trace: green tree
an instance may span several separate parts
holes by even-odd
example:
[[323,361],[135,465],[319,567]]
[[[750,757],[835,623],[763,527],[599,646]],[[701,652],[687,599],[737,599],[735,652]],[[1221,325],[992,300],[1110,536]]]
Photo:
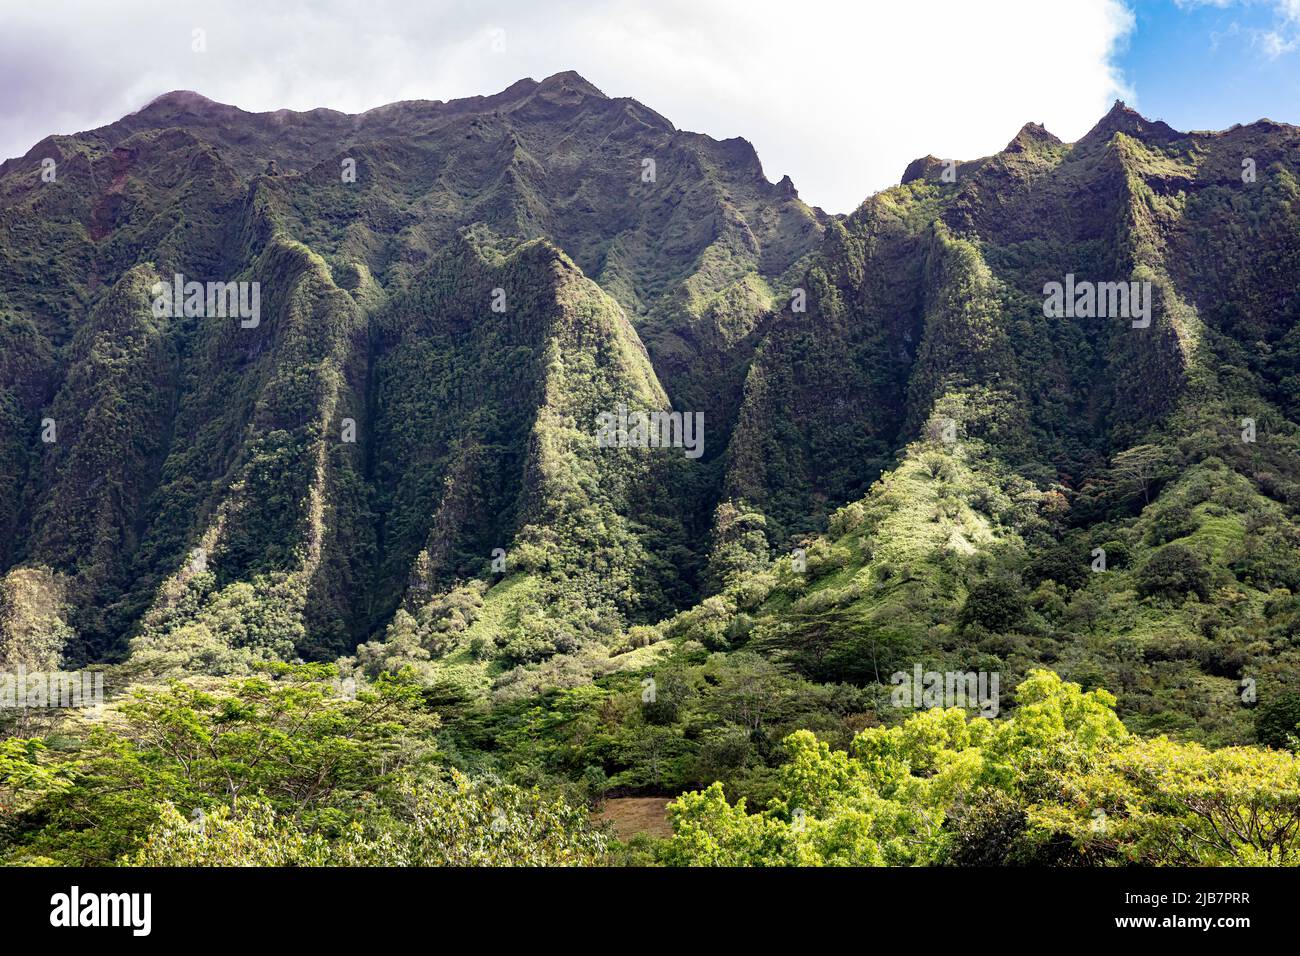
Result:
[[160,808],[160,821],[150,832],[140,848],[124,857],[122,864],[129,866],[160,867],[308,866],[328,863],[328,844],[320,835],[306,832],[293,818],[280,818],[269,804],[255,800],[242,800],[235,807],[219,806],[208,812],[195,812],[189,819],[168,802]]
[[68,781],[31,806],[30,815],[43,823],[14,849],[13,856],[44,855],[70,865],[106,865],[131,850],[158,821],[159,807],[167,802],[191,812],[211,813],[220,804],[234,809],[248,797],[267,801],[278,812],[295,816],[310,827],[333,828],[371,800],[370,793],[393,773],[434,759],[432,737],[438,719],[424,711],[418,686],[409,678],[384,676],[352,693],[331,665],[273,665],[261,676],[228,680],[212,690],[177,681],[164,689],[141,689],[113,708],[117,720],[94,724],[56,768]]
[[1256,736],[1259,743],[1269,747],[1294,751],[1300,748],[1300,694],[1292,693],[1285,693],[1259,707],[1256,713]]
[[393,785],[381,811],[368,819],[355,837],[341,842],[333,861],[345,865],[411,866],[589,866],[602,864],[609,841],[590,823],[585,810],[545,796],[537,789],[525,789],[486,778],[472,779],[454,770],[446,778],[408,777]]
[[1209,597],[1211,579],[1209,570],[1200,556],[1188,547],[1178,544],[1170,544],[1156,552],[1137,572],[1136,581],[1138,592],[1145,597],[1157,597],[1178,600],[1192,594],[1204,601]]
[[720,785],[683,795],[669,809],[675,834],[663,854],[667,863],[705,865],[855,865],[1078,860],[1085,863],[1134,862],[1151,865],[1286,865],[1300,861],[1300,759],[1291,753],[1243,747],[1209,751],[1199,745],[1130,736],[1114,712],[1115,698],[1103,690],[1086,691],[1048,671],[1034,671],[1018,688],[1015,716],[997,722],[970,718],[957,708],[919,713],[896,726],[869,728],[856,735],[848,752],[836,751],[804,730],[785,739],[786,761],[779,770],[779,794],[762,813],[749,813],[743,800],[729,804]]
[[971,588],[960,611],[958,619],[959,625],[964,628],[978,625],[995,632],[1003,632],[1013,630],[1024,621],[1028,608],[1028,602],[1021,586],[1015,581],[1005,578],[994,578],[979,583]]

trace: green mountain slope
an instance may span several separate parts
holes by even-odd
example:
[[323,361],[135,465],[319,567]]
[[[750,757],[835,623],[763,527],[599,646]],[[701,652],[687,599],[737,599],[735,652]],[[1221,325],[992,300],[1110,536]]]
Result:
[[[255,114],[176,92],[99,131],[50,138],[0,168],[0,570],[10,659],[121,660],[128,676],[243,673],[262,660],[338,660],[369,678],[410,666],[449,700],[501,702],[646,672],[682,655],[743,652],[809,682],[871,688],[912,663],[1022,675],[1038,664],[1113,691],[1132,725],[1234,743],[1251,738],[1250,710],[1234,702],[1244,680],[1267,696],[1291,690],[1300,456],[1297,452],[1296,129],[1266,121],[1218,133],[1181,133],[1118,105],[1074,145],[1030,123],[999,154],[962,164],[925,157],[846,218],[804,205],[788,179],[769,183],[750,144],[686,133],[635,100],[609,98],[572,72],[466,101],[397,103],[353,117],[327,110]],[[621,409],[703,417],[700,449],[602,447],[598,422]],[[174,278],[258,284],[259,319],[158,312],[155,287]],[[1047,289],[1073,281],[1134,284],[1133,315],[1046,314]],[[1099,547],[1115,561],[1094,573]]]
[[[669,400],[632,325],[673,311],[656,303],[726,295],[736,285],[762,288],[812,249],[824,217],[800,203],[789,184],[768,183],[749,144],[684,133],[638,103],[607,98],[574,74],[523,82],[496,96],[449,103],[403,103],[351,118],[329,112],[248,114],[189,93],[170,94],[101,131],[49,139],[0,169],[4,332],[25,354],[5,358],[6,433],[5,569],[44,568],[75,583],[63,591],[76,661],[133,652],[150,667],[237,668],[266,655],[334,656],[383,631],[412,584],[429,591],[479,572],[493,550],[531,541],[564,551],[534,559],[563,579],[571,559],[586,566],[607,633],[619,633],[623,620],[659,617],[689,599],[699,559],[683,528],[706,520],[717,467],[688,477],[679,465],[610,467],[618,455],[576,462],[561,431],[593,429],[597,414],[623,401],[648,409],[666,408]],[[152,283],[180,274],[188,280],[260,282],[265,315],[255,328],[189,315],[166,320],[110,369],[80,371],[90,314],[148,311]],[[126,471],[101,492],[87,471],[92,453]],[[42,447],[39,424],[50,414],[69,417],[62,443]],[[94,400],[124,416],[83,437]],[[583,642],[567,634],[523,655],[528,661]],[[738,387],[708,408],[720,427],[739,400]],[[726,351],[727,343],[674,341],[673,350]],[[545,239],[503,262],[493,233],[506,245]],[[509,295],[505,321],[487,308],[499,286]],[[725,444],[725,431],[704,446],[713,458]],[[543,247],[565,266],[537,262]]]

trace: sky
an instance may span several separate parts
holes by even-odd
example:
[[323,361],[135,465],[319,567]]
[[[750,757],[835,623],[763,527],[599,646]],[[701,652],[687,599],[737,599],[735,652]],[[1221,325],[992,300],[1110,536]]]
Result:
[[22,155],[47,134],[83,131],[112,122],[170,90],[189,89],[248,110],[332,108],[353,113],[400,99],[446,99],[497,92],[519,79],[575,70],[610,96],[632,96],[683,128],[722,138],[743,136],[755,145],[770,180],[789,174],[805,200],[832,212],[849,212],[871,193],[897,183],[908,162],[926,154],[966,160],[1000,150],[1027,121],[1039,122],[1067,141],[1089,130],[1117,98],[1180,129],[1218,129],[1263,117],[1300,124],[1300,0],[796,0],[206,0],[46,0],[0,0],[0,158]]

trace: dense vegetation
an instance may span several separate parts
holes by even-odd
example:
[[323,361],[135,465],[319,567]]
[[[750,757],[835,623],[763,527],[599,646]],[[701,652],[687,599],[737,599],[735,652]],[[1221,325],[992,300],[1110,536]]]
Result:
[[[92,665],[107,678],[104,709],[0,708],[0,861],[16,864],[888,864],[1295,864],[1300,850],[1300,292],[1300,186],[1293,171],[1300,130],[1264,122],[1215,134],[1182,134],[1118,105],[1080,142],[1067,145],[1031,123],[999,154],[955,167],[929,156],[848,217],[829,217],[765,177],[750,145],[684,133],[637,102],[607,98],[573,73],[468,101],[398,104],[365,114],[250,114],[179,93],[94,133],[50,138],[0,168],[0,674]],[[174,276],[261,285],[261,321],[158,313],[151,289]],[[1152,321],[1046,315],[1043,289],[1065,279],[1150,284]],[[704,449],[601,446],[596,421],[617,409],[704,415]],[[917,672],[998,678],[991,701],[897,700],[899,679]],[[631,795],[669,799],[670,839],[611,829],[592,815]]]

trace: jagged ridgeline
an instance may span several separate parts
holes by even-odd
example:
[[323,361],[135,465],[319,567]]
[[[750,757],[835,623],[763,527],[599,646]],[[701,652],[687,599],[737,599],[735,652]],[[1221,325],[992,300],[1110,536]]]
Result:
[[[51,621],[43,646],[73,662],[127,656],[147,672],[241,670],[259,658],[334,657],[384,633],[396,612],[416,614],[443,591],[476,578],[493,586],[507,619],[489,656],[520,664],[616,638],[630,623],[658,621],[694,599],[727,439],[756,325],[814,247],[826,216],[800,202],[788,181],[769,183],[750,145],[682,132],[639,103],[608,98],[572,73],[467,101],[399,103],[355,117],[332,112],[249,114],[188,93],[171,94],[115,124],[87,134],[51,137],[0,169],[3,460],[0,469],[6,619]],[[663,412],[704,394],[685,413],[708,413],[704,457],[689,462],[679,449],[596,450],[597,416],[620,407]],[[176,283],[231,283],[258,293],[258,319],[157,302]],[[674,356],[658,375],[634,326]]]
[[[1118,105],[1082,141],[1067,145],[1031,123],[996,156],[963,164],[927,158],[911,164],[901,185],[871,198],[851,216],[830,223],[819,255],[807,272],[808,313],[784,309],[758,349],[731,444],[715,562],[721,593],[668,624],[666,632],[717,648],[750,645],[819,680],[881,681],[912,666],[1019,674],[1044,661],[1075,681],[1112,688],[1132,725],[1235,742],[1252,739],[1250,703],[1294,691],[1300,671],[1294,639],[1300,566],[1298,438],[1295,417],[1297,306],[1296,164],[1300,130],[1266,122],[1214,134],[1182,134]],[[805,545],[769,567],[763,546]]]
[[[8,660],[124,659],[143,673],[242,671],[259,659],[351,656],[370,674],[407,665],[476,693],[569,684],[659,660],[669,646],[752,647],[816,680],[868,683],[916,660],[1020,673],[1036,662],[1117,692],[1125,715],[1182,707],[1188,721],[1227,740],[1246,736],[1240,721],[1170,702],[1180,686],[1227,699],[1246,675],[1283,686],[1300,677],[1291,645],[1300,501],[1297,163],[1300,130],[1264,121],[1218,133],[1181,133],[1118,105],[1076,144],[1030,123],[997,155],[961,164],[927,157],[849,216],[833,218],[801,202],[788,178],[771,184],[748,143],[686,133],[636,101],[609,98],[571,72],[466,101],[397,103],[355,117],[327,110],[252,114],[177,92],[100,131],[48,139],[0,168],[0,600]],[[697,458],[678,448],[601,448],[599,417],[623,408],[701,417],[705,442]],[[176,278],[258,288],[257,321],[236,295],[231,316],[156,304]],[[1108,574],[1092,575],[1096,548],[1117,556]]]

